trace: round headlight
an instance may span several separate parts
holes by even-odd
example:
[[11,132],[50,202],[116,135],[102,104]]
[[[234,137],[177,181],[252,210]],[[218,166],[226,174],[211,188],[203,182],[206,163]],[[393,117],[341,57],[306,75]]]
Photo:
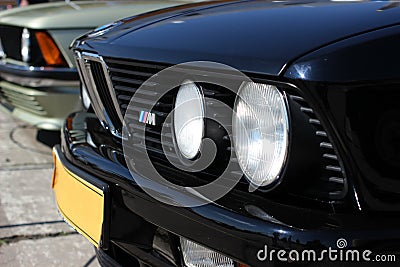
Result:
[[28,62],[30,59],[30,33],[28,29],[24,28],[22,32],[21,41],[21,53],[22,59],[24,62]]
[[288,113],[284,97],[275,86],[249,82],[241,84],[234,106],[235,114],[233,121],[233,140],[239,164],[246,177],[253,185],[260,186],[265,186],[269,185],[278,179],[284,164],[288,147]]
[[187,80],[181,85],[177,94],[173,116],[174,133],[177,146],[181,154],[187,159],[194,159],[199,152],[204,132],[204,98],[200,89],[194,82]]
[[86,87],[82,82],[81,85],[81,98],[82,104],[85,110],[88,110],[91,104],[91,101]]

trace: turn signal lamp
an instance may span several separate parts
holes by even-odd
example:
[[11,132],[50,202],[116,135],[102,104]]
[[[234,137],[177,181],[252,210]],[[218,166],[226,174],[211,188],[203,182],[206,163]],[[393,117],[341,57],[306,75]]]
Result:
[[49,34],[45,32],[36,32],[36,38],[40,48],[43,57],[45,61],[48,66],[55,66],[60,67],[67,66],[67,63],[64,58],[61,52]]

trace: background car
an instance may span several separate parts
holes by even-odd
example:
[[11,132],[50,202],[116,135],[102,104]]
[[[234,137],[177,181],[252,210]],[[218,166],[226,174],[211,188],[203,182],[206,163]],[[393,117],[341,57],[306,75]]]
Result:
[[18,6],[18,0],[10,0],[8,1],[1,1],[0,4],[0,10],[8,9]]
[[36,5],[0,12],[0,98],[1,106],[6,108],[14,116],[41,129],[52,130],[60,129],[66,115],[81,108],[79,97],[79,80],[72,54],[69,47],[73,39],[100,25],[112,22],[120,18],[171,6],[182,4],[186,1],[149,0],[151,1],[78,1],[58,2]]

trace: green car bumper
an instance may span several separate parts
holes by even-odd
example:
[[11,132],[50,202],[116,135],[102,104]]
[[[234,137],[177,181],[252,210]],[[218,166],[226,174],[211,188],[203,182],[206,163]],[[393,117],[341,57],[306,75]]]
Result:
[[15,117],[38,128],[48,130],[60,130],[64,119],[71,111],[76,111],[81,109],[79,97],[79,86],[78,75],[75,69],[67,68],[36,68],[25,66],[21,66],[8,63],[0,63],[0,102],[2,106]]

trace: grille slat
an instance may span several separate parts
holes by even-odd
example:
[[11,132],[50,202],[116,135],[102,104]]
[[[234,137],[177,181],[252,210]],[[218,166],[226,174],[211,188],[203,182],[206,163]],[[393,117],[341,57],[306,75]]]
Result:
[[[149,133],[153,135],[162,136],[166,138],[171,139],[171,143],[172,141],[172,134],[170,133],[161,134],[159,130],[151,129],[150,127],[146,127],[145,129],[146,133]],[[143,126],[136,124],[130,124],[129,126],[136,130],[142,130],[143,128]]]
[[329,180],[331,182],[342,184],[344,184],[344,180],[343,178],[335,177],[330,177]]
[[126,74],[130,75],[139,76],[147,78],[151,77],[153,74],[151,73],[138,71],[123,69],[114,67],[110,67],[112,68],[109,68],[110,72],[117,73]]
[[[159,138],[149,137],[151,136],[146,135],[146,141],[152,142],[156,144],[161,146],[161,139]],[[169,142],[165,140],[164,141],[162,145],[167,147],[171,147],[173,148],[174,146],[172,142],[172,140]],[[133,136],[135,138],[140,138],[141,136],[137,134],[134,133]]]
[[332,154],[325,154],[327,153],[323,154],[323,157],[329,159],[331,159],[337,161],[338,159],[336,155]]
[[33,96],[24,94],[8,89],[5,89],[4,87],[3,91],[4,95],[11,98],[14,98],[27,101],[34,101],[37,99]]
[[149,152],[154,154],[160,158],[164,158],[164,154],[168,156],[169,158],[174,159],[178,159],[177,155],[175,153],[171,153],[167,151],[163,151],[162,149],[154,148],[156,147],[146,146],[145,145],[138,143],[134,143],[136,144],[132,144],[131,147],[127,147],[130,148],[137,149],[140,151],[146,150]]
[[30,102],[24,101],[14,98],[7,97],[8,101],[14,105],[19,106],[26,107],[24,108],[31,109],[37,111],[44,111],[43,107],[41,107],[37,101],[32,101]]
[[316,119],[311,119],[308,121],[312,124],[319,125],[321,125],[320,121]]
[[[111,80],[114,82],[121,82],[127,84],[132,85],[132,84],[138,87],[143,84],[143,80],[128,78],[117,76],[111,76]],[[144,85],[151,87],[154,86],[158,85],[155,83],[151,83],[149,82]]]
[[[140,97],[139,98],[136,94],[134,98],[134,103],[137,104],[141,104],[150,109],[151,109],[151,105],[153,104],[153,101]],[[127,95],[118,94],[117,97],[118,100],[122,102],[122,101],[126,101],[128,104],[132,97],[133,96]],[[153,106],[155,107],[168,108],[172,108],[172,104],[168,104],[160,102],[158,102]]]
[[42,116],[46,115],[47,113],[37,100],[36,96],[29,95],[14,91],[10,89],[4,88],[0,88],[0,93],[1,97],[3,97],[5,101],[13,106],[24,110],[33,113],[37,115]]
[[333,147],[331,143],[325,142],[321,142],[320,145],[320,147],[329,149],[333,149]]
[[318,136],[327,137],[327,133],[324,131],[316,131],[316,135]]
[[141,69],[145,69],[147,73],[152,73],[154,74],[166,67],[164,67],[150,63],[146,63],[135,61],[111,58],[106,58],[106,62],[111,69],[114,66],[118,66],[122,68],[120,69],[126,69],[132,66],[136,69],[135,70]]
[[139,94],[156,97],[157,95],[158,97],[159,93],[154,91],[147,91],[143,90],[137,91],[137,88],[133,88],[128,86],[119,85],[115,85],[114,89],[117,91],[122,91],[132,95],[136,93]]
[[24,105],[18,104],[20,103],[11,102],[12,105],[23,110],[25,110],[29,112],[33,113],[40,116],[44,116],[47,115],[47,112],[43,110],[38,110],[31,108],[33,107],[28,107]]
[[39,107],[41,108],[39,102],[35,100],[37,99],[33,97],[32,97],[28,99],[24,98],[24,95],[20,94],[21,95],[15,94],[10,94],[6,92],[5,91],[4,95],[9,101],[13,102],[17,102],[23,104],[27,104],[28,106]]
[[325,169],[329,171],[340,172],[341,174],[342,170],[341,167],[337,166],[333,166],[329,165],[324,168],[327,168]]

